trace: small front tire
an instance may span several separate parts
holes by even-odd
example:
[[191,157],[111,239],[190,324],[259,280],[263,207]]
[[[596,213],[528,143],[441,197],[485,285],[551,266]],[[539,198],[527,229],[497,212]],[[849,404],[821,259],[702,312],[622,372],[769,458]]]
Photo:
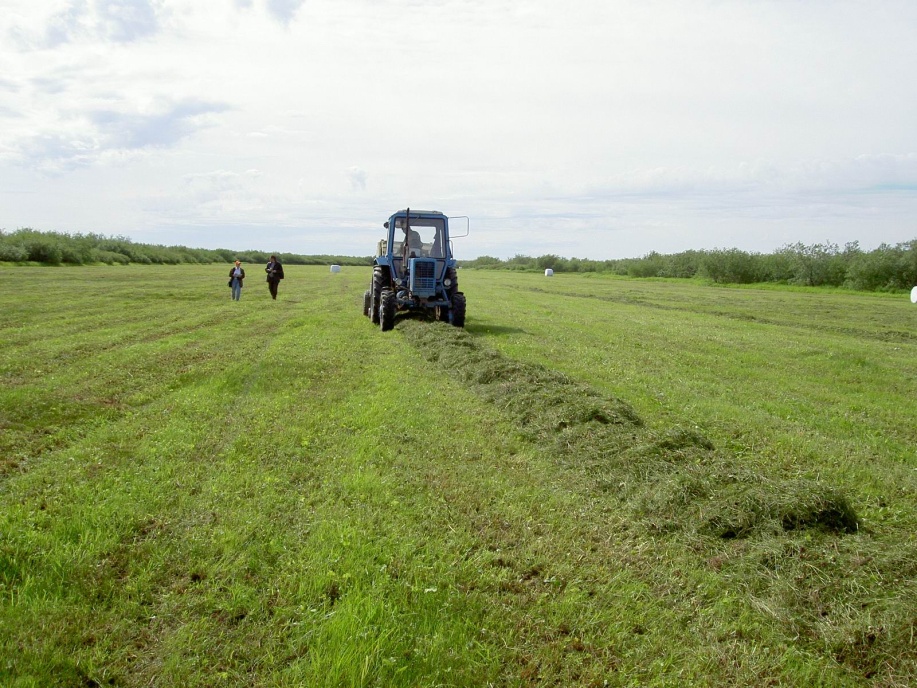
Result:
[[464,327],[466,308],[466,301],[465,296],[462,292],[458,292],[453,296],[452,313],[452,317],[451,321],[453,326],[458,327]]
[[381,268],[376,268],[373,272],[371,287],[370,317],[373,324],[379,324],[379,318],[381,294],[383,282],[383,276]]
[[379,313],[379,323],[382,331],[388,331],[393,329],[397,304],[397,299],[396,294],[391,290],[387,288],[381,290]]
[[363,315],[369,318],[371,310],[371,298],[372,294],[371,290],[365,290],[363,297]]

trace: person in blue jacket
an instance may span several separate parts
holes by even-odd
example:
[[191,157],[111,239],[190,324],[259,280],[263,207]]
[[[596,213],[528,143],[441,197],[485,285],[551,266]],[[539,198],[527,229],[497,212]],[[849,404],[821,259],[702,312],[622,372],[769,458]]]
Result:
[[236,260],[234,265],[229,272],[229,285],[232,290],[232,300],[240,300],[245,272],[241,265],[241,261]]

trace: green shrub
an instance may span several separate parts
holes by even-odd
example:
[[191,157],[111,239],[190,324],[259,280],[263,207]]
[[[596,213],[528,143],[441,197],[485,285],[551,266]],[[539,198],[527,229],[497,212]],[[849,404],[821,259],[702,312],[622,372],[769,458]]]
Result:
[[130,261],[128,257],[124,254],[110,251],[98,250],[95,253],[94,262],[101,262],[111,265],[116,264],[127,265]]
[[21,245],[5,241],[0,241],[0,261],[11,262],[19,262],[28,260],[28,251]]
[[706,254],[702,263],[703,273],[715,282],[722,283],[750,284],[762,281],[764,274],[763,264],[759,254],[752,254],[736,249],[721,250],[717,249]]
[[28,254],[28,260],[53,265],[59,265],[63,259],[63,252],[61,246],[54,239],[42,237],[32,237],[25,244],[25,248]]
[[662,255],[656,252],[651,252],[642,258],[631,263],[628,267],[627,274],[633,277],[658,277],[662,271],[664,264]]
[[873,291],[879,291],[897,288],[904,288],[904,285],[897,287],[895,278],[899,261],[898,253],[893,247],[883,244],[873,251],[859,255],[852,261],[847,274],[847,285],[855,289]]

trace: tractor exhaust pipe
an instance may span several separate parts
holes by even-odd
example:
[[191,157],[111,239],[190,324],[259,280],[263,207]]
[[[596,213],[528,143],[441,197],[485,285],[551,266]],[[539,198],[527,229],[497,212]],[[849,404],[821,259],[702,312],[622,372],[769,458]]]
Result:
[[403,260],[402,265],[402,270],[406,276],[407,274],[409,265],[408,261],[409,251],[410,223],[410,209],[409,206],[406,210],[406,215],[404,229],[404,233],[405,233],[402,250],[402,256]]

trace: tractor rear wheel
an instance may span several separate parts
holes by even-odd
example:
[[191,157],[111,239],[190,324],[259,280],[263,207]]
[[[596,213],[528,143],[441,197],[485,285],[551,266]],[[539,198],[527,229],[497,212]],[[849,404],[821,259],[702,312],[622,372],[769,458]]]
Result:
[[461,292],[457,292],[454,296],[452,310],[452,324],[456,327],[464,327],[466,308],[466,302],[465,295]]
[[365,290],[363,297],[363,315],[369,317],[371,308],[371,290]]
[[373,324],[379,324],[379,320],[380,300],[383,282],[382,269],[376,268],[373,272],[371,288],[370,317]]
[[396,295],[392,290],[386,288],[381,290],[379,314],[380,327],[382,331],[388,331],[394,328],[395,312],[397,304]]

